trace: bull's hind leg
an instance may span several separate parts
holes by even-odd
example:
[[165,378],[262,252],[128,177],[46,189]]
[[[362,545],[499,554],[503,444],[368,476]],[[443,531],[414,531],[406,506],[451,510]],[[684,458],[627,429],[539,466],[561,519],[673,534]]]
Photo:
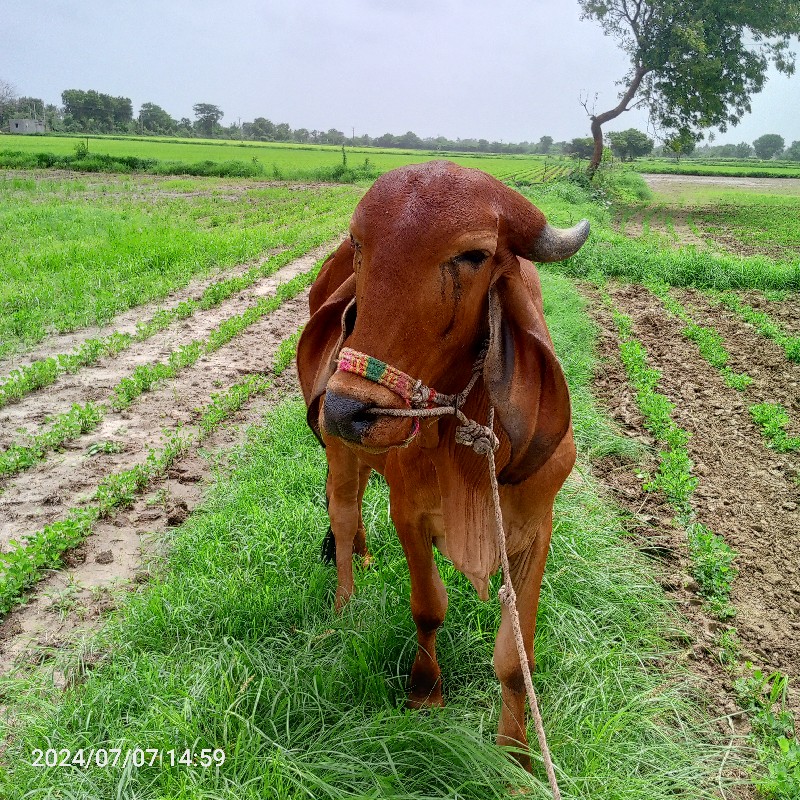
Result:
[[[530,757],[526,751],[528,746],[525,717],[526,689],[513,630],[510,610],[503,604],[501,614],[501,622],[496,641],[494,656],[495,671],[501,684],[502,696],[502,708],[498,728],[497,744],[521,748],[523,752],[514,754],[521,766],[530,771],[531,766]],[[514,588],[527,660],[532,673],[534,669],[534,637],[541,582],[552,531],[552,511],[542,523],[535,539],[528,549],[509,557],[510,577]]]
[[326,491],[331,529],[328,535],[333,537],[334,546],[330,548],[328,536],[323,547],[323,556],[334,557],[337,569],[337,585],[335,607],[339,612],[354,592],[353,565],[353,553],[361,554],[367,563],[369,556],[366,545],[366,534],[361,515],[361,504],[371,469],[360,461],[355,452],[340,442],[334,440],[327,442],[326,451],[329,467],[326,485]]

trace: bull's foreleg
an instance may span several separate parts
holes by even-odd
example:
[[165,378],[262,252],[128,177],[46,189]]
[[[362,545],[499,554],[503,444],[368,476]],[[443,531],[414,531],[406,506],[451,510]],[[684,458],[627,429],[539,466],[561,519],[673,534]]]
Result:
[[[501,684],[502,696],[502,708],[498,728],[497,744],[517,747],[526,751],[528,746],[525,717],[526,689],[513,630],[510,610],[503,604],[500,628],[498,632],[494,653],[495,672]],[[552,513],[548,513],[535,538],[528,549],[509,557],[511,579],[516,595],[525,650],[531,672],[534,668],[534,638],[539,597],[542,578],[552,531]],[[521,766],[530,771],[531,763],[527,752],[514,753]]]
[[426,515],[421,515],[415,507],[414,496],[392,491],[391,500],[391,512],[409,567],[411,587],[411,611],[417,630],[418,649],[411,673],[407,705],[412,708],[444,705],[441,674],[436,655],[436,633],[444,620],[448,602],[447,593],[433,558],[431,527]]
[[361,516],[361,504],[371,469],[360,461],[355,452],[340,442],[332,441],[327,443],[326,451],[329,467],[326,489],[331,530],[335,544],[335,558],[337,571],[336,610],[340,611],[354,592],[353,565],[354,552],[364,557],[366,563],[369,559],[365,530]]

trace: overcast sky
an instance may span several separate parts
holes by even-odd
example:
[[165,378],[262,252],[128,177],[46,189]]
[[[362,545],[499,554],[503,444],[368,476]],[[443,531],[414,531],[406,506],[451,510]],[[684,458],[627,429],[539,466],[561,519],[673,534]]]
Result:
[[[155,102],[175,117],[193,117],[192,105],[199,102],[216,103],[225,113],[223,124],[262,116],[291,126],[379,135],[385,132],[509,141],[536,140],[546,134],[558,140],[589,135],[587,117],[578,100],[598,93],[598,113],[616,104],[617,82],[626,72],[626,59],[593,21],[581,21],[577,0],[105,0],[3,0],[0,15],[0,77],[12,83],[21,95],[31,95],[59,105],[63,89],[91,89],[132,98],[135,114],[142,102]],[[742,124],[717,137],[717,142],[751,141],[764,133],[780,133],[787,141],[800,140],[800,76],[788,78],[774,73]],[[608,130],[647,127],[646,115],[633,110],[606,126]]]

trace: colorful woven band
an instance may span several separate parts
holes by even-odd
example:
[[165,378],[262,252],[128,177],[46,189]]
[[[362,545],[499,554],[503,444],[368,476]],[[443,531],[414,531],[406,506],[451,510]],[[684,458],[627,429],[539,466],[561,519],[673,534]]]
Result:
[[[413,390],[417,382],[407,374],[371,356],[345,347],[340,351],[338,361],[338,368],[342,371],[356,374],[385,387],[403,399],[408,407],[411,407]],[[430,389],[431,394],[427,403],[428,407],[432,406],[436,393]]]

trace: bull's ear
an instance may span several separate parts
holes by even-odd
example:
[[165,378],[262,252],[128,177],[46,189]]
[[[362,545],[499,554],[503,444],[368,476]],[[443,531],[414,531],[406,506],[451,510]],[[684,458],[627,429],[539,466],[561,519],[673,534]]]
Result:
[[484,383],[497,418],[511,442],[511,458],[498,477],[500,483],[515,484],[525,480],[548,460],[569,430],[571,418],[570,402],[566,380],[550,343],[544,320],[535,305],[531,288],[524,282],[518,264],[508,271],[504,271],[491,287],[489,293],[489,314],[490,342],[484,366]]
[[337,368],[336,358],[344,340],[353,330],[356,315],[355,298],[355,275],[351,275],[336,290],[312,315],[301,336],[297,348],[297,370],[305,401],[308,408],[307,420],[318,439],[322,442],[319,427],[319,402],[326,389],[328,381]]
[[312,286],[309,295],[309,305],[312,316],[322,305],[354,271],[354,262],[355,248],[352,242],[348,237],[324,262],[319,273]]

